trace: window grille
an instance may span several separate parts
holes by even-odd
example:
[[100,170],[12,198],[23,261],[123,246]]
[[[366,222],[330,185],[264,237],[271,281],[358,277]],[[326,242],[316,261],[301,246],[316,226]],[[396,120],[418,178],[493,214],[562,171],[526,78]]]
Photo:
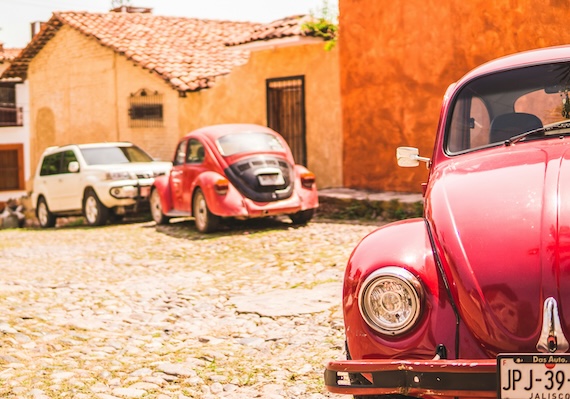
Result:
[[146,89],[142,89],[135,93],[131,93],[129,100],[129,127],[163,127],[163,95]]
[[268,126],[282,135],[290,147],[297,164],[307,165],[306,148],[305,103],[304,82],[304,76],[294,76],[282,78],[270,79],[266,80],[267,102],[267,116]]

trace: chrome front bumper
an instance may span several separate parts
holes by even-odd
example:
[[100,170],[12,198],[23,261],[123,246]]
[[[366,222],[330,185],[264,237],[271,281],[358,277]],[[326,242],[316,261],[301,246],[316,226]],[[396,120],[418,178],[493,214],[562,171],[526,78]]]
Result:
[[[462,360],[424,360],[414,361],[392,360],[350,360],[329,362],[326,368],[324,376],[326,389],[333,393],[357,395],[373,395],[396,394],[416,396],[428,395],[433,396],[476,397],[496,398],[497,394],[497,367],[495,359]],[[369,383],[352,383],[349,374],[362,376],[358,379]]]

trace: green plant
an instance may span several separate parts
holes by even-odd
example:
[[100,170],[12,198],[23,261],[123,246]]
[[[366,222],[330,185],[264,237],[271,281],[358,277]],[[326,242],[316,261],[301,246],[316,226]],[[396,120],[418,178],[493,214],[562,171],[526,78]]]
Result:
[[331,50],[336,44],[338,37],[338,7],[335,2],[335,7],[331,7],[328,0],[323,0],[323,5],[315,12],[314,10],[311,14],[312,19],[302,25],[302,28],[314,36],[323,38],[325,41],[325,50]]

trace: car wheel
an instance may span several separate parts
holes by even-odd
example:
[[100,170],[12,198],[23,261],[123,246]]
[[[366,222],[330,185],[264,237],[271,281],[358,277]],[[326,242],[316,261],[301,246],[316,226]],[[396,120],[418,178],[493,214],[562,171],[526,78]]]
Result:
[[150,205],[151,216],[157,225],[166,224],[171,219],[164,215],[162,209],[162,205],[160,200],[160,196],[157,190],[153,189],[151,193],[149,201]]
[[211,213],[207,205],[205,197],[201,189],[197,189],[194,195],[193,200],[193,213],[197,230],[202,233],[209,233],[214,231],[218,229],[220,222],[221,218],[218,216]]
[[290,218],[295,225],[299,225],[308,223],[312,218],[314,216],[315,210],[313,209],[310,209],[306,210],[300,211],[294,214],[289,215]]
[[84,199],[83,208],[83,213],[85,218],[88,225],[95,226],[100,226],[106,223],[109,217],[109,209],[102,204],[94,191],[91,189],[86,192]]
[[46,201],[44,197],[40,197],[37,204],[36,211],[36,215],[38,219],[39,223],[42,228],[50,228],[55,226],[56,222],[56,217],[49,209]]

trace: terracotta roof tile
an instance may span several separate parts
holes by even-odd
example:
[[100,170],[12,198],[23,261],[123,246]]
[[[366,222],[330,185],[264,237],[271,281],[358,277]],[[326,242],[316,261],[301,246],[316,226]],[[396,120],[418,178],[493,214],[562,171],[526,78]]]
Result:
[[181,91],[198,90],[212,86],[216,77],[229,73],[233,67],[246,63],[248,56],[248,51],[227,48],[225,43],[249,33],[259,27],[259,23],[192,19],[193,18],[156,16],[148,13],[113,13],[57,12],[52,17],[13,62],[11,66],[4,72],[3,77],[18,77],[26,79],[29,62],[57,32],[63,25],[67,25],[83,34],[96,40],[102,45],[111,49],[131,60],[142,67],[156,73],[176,89]]
[[0,44],[0,63],[6,62],[10,62],[23,50],[20,48],[5,48]]
[[296,15],[274,21],[270,23],[258,26],[251,33],[247,33],[233,40],[227,41],[225,45],[232,46],[239,45],[256,41],[263,41],[294,36],[313,36],[310,31],[303,29],[303,24],[311,20],[313,18],[308,15]]

